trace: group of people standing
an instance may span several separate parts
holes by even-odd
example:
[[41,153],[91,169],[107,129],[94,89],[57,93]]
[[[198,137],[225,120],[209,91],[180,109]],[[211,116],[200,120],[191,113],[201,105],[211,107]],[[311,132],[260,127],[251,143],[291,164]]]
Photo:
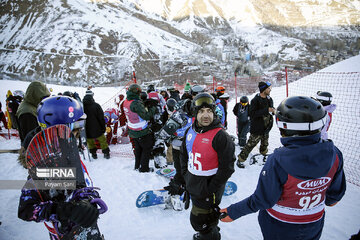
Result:
[[[149,162],[155,139],[152,122],[157,114],[166,114],[168,118],[158,130],[158,138],[162,129],[171,136],[172,155],[177,174],[166,188],[172,196],[179,196],[185,192],[185,209],[191,200],[190,222],[196,233],[192,239],[209,240],[221,240],[219,221],[230,222],[251,213],[259,211],[259,222],[264,239],[319,239],[324,225],[325,206],[334,206],[345,195],[346,183],[343,168],[343,160],[341,152],[332,141],[322,138],[322,133],[331,121],[330,107],[332,96],[325,92],[318,92],[319,101],[309,97],[295,96],[284,99],[275,110],[273,101],[270,96],[271,86],[270,82],[259,82],[259,93],[250,101],[245,95],[232,110],[237,117],[238,138],[241,151],[237,158],[237,165],[241,167],[254,147],[260,142],[260,154],[268,154],[269,133],[274,123],[272,116],[276,115],[276,124],[280,131],[283,147],[276,149],[269,156],[261,171],[255,192],[250,196],[223,209],[219,208],[226,183],[235,171],[235,143],[227,132],[227,112],[221,101],[228,99],[224,89],[216,89],[214,94],[207,93],[200,85],[193,86],[179,98],[168,98],[166,105],[163,101],[166,97],[149,88],[146,99],[154,99],[147,105],[141,98],[142,88],[136,84],[129,85],[122,105],[127,121],[128,132],[133,144],[135,156],[135,169],[141,172],[150,172]],[[19,123],[22,139],[29,131],[31,123],[37,122],[37,105],[51,100],[50,93],[44,84],[33,82],[25,94],[24,103],[19,106]],[[87,124],[91,123],[88,116],[101,115],[98,119],[94,117],[93,127],[98,120],[101,127],[96,131],[92,128],[85,131],[90,139],[98,139],[105,157],[109,154],[108,147],[102,140],[105,129],[104,114],[95,103],[92,92],[89,88],[82,102],[87,115]],[[47,220],[51,214],[62,214],[61,208],[51,206],[51,202],[31,206],[33,215],[24,210],[27,202],[22,197],[23,202],[19,209],[20,217],[26,220]],[[93,214],[86,221],[78,223],[88,227],[99,214],[89,205],[74,205],[70,208],[78,209],[75,214],[85,213],[90,209]],[[88,142],[90,151],[95,159],[94,142]],[[67,212],[66,218],[80,219],[71,212]],[[171,120],[178,124],[174,130]],[[33,207],[44,208],[43,213]],[[250,136],[247,141],[246,135],[250,129]],[[175,118],[176,112],[181,117]],[[23,124],[25,116],[28,120]],[[34,86],[34,93],[30,94]]]
[[[259,82],[259,92],[250,102],[245,96],[240,99],[240,103],[234,107],[233,112],[237,115],[238,137],[241,151],[238,156],[237,165],[243,168],[243,163],[256,145],[260,142],[260,153],[264,155],[268,153],[269,133],[274,123],[272,116],[276,115],[276,124],[280,130],[283,147],[275,150],[273,154],[269,155],[260,175],[258,185],[254,193],[247,198],[224,209],[219,208],[226,182],[234,172],[235,152],[235,144],[227,132],[221,109],[217,105],[221,100],[213,98],[218,94],[210,94],[203,91],[198,91],[192,96],[189,116],[182,121],[191,118],[188,123],[177,127],[183,131],[181,137],[174,140],[180,140],[180,144],[173,145],[173,156],[178,156],[174,161],[177,174],[166,188],[173,197],[185,193],[184,199],[188,202],[191,198],[192,206],[190,214],[190,222],[196,233],[192,239],[217,240],[221,238],[220,229],[218,225],[219,219],[224,222],[230,222],[247,214],[259,211],[259,221],[264,239],[319,239],[323,228],[325,206],[334,206],[345,195],[346,183],[343,168],[342,154],[332,141],[322,138],[322,132],[328,129],[331,116],[324,108],[329,108],[321,99],[328,100],[328,106],[332,96],[325,92],[317,92],[318,100],[309,97],[297,96],[287,98],[280,103],[276,111],[270,94],[272,85],[268,82]],[[135,125],[140,128],[146,126],[146,114],[142,119],[140,115],[133,124],[143,121],[142,125]],[[128,89],[135,88],[138,95],[141,91],[140,86],[135,85]],[[136,110],[130,106],[129,118]],[[167,129],[170,133],[177,135],[177,128],[174,132]],[[151,115],[154,110],[150,109],[146,112]],[[246,136],[250,129],[250,136],[247,141]],[[193,86],[191,90],[196,90],[198,86]],[[186,126],[185,130],[180,126]],[[317,186],[312,188],[306,186]]]

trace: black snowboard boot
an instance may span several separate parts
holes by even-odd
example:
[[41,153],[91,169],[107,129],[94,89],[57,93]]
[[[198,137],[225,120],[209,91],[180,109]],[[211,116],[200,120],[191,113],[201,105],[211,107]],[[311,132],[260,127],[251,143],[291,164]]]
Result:
[[91,154],[93,159],[97,159],[97,152],[96,154],[97,149],[95,148],[96,149],[91,149],[89,150]]
[[193,235],[193,240],[219,240],[221,239],[221,235],[218,227],[214,227],[210,232],[206,233],[200,233],[200,232]]
[[239,161],[240,160],[237,160],[236,165],[240,168],[245,168],[245,167],[244,163]]
[[108,148],[105,149],[101,151],[104,153],[104,158],[106,159],[110,159],[110,149]]

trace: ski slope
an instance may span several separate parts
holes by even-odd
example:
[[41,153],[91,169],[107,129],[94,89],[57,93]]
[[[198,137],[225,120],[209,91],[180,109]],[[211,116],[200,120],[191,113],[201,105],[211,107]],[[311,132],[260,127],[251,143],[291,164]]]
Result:
[[[136,209],[135,200],[142,191],[162,188],[167,185],[168,180],[153,173],[140,173],[133,170],[134,164],[134,157],[124,157],[118,152],[123,151],[131,151],[131,146],[115,145],[110,145],[112,157],[107,161],[100,153],[98,159],[91,162],[85,162],[92,179],[97,187],[101,188],[100,193],[103,199],[107,203],[109,211],[100,217],[99,222],[100,229],[107,240],[125,239],[129,240],[158,239],[171,239],[176,240],[191,239],[194,232],[189,221],[190,210],[179,211],[165,210],[160,206],[156,206],[142,209]],[[351,235],[359,231],[360,207],[358,203],[360,196],[360,187],[348,183],[345,197],[335,206],[326,208],[325,224],[321,240],[331,239],[344,240],[349,239]],[[0,190],[0,240],[41,239],[48,239],[47,231],[42,223],[26,222],[17,218],[17,209],[21,190]],[[219,223],[221,230],[222,239],[231,240],[239,239],[250,240],[262,239],[260,228],[257,221],[257,214],[250,214],[231,223]],[[224,197],[220,207],[226,207],[235,202],[240,201],[254,192],[261,166],[254,165],[249,166],[247,162],[246,169],[237,169],[230,179],[238,185],[238,192],[228,197]],[[0,154],[0,180],[25,180],[28,172],[17,163],[17,154]],[[360,70],[360,55],[331,66],[323,71],[345,72],[350,71],[354,72]],[[14,90],[19,89],[25,91],[29,83],[16,81],[1,80],[0,99],[3,105],[7,89]],[[115,88],[102,88],[98,87],[93,89],[95,101],[103,103],[120,90]],[[235,103],[234,99],[229,102],[228,115],[228,133],[236,136],[235,116],[231,113]],[[275,125],[270,133],[269,146],[270,151],[280,146],[280,134]],[[16,139],[7,140],[0,138],[0,149],[20,148],[20,141]],[[271,95],[274,101],[276,107],[285,96],[284,87],[272,89]],[[86,89],[72,87],[49,85],[53,89],[55,94],[66,90],[77,91],[83,97]],[[309,89],[309,93],[314,93],[319,89]],[[330,127],[329,135],[333,134]],[[259,150],[255,147],[254,154]],[[238,146],[235,154],[239,153]]]

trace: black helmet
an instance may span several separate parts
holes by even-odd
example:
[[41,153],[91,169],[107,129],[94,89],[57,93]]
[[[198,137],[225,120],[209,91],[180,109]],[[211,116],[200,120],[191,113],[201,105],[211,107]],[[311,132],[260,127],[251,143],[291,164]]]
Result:
[[195,117],[200,108],[206,107],[211,108],[215,115],[215,110],[216,106],[214,98],[208,93],[204,92],[205,93],[200,93],[195,96],[192,102],[192,109]]
[[322,129],[325,124],[326,120],[326,112],[323,107],[319,102],[312,98],[305,96],[292,96],[294,97],[289,97],[283,100],[278,107],[276,113],[276,122],[283,136],[304,135],[311,135],[317,133]]
[[177,101],[173,98],[169,98],[166,103],[167,107],[169,111],[173,112],[175,108],[175,106],[177,103]]
[[140,99],[143,101],[145,101],[148,97],[147,93],[142,91],[140,94]]
[[202,86],[198,85],[194,85],[192,88],[191,86],[190,93],[192,96],[195,96],[200,93],[205,92],[205,90]]
[[240,103],[248,103],[249,101],[248,97],[246,96],[242,96],[240,99]]
[[318,91],[317,94],[316,99],[324,106],[330,105],[332,101],[332,94],[328,92],[322,91]]
[[149,93],[155,91],[155,86],[152,84],[150,84],[147,88],[147,93]]
[[128,89],[128,91],[129,91],[136,94],[140,94],[141,92],[141,87],[137,84],[131,84]]
[[72,92],[68,91],[65,91],[65,93],[64,91],[62,95],[65,96],[72,97],[73,96]]

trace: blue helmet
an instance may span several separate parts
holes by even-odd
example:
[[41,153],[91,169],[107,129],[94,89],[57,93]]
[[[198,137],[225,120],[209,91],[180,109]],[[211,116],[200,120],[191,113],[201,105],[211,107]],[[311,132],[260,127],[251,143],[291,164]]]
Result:
[[84,114],[83,108],[77,100],[73,98],[66,96],[53,96],[44,99],[40,102],[37,108],[38,120],[39,123],[42,128],[46,128],[54,125],[61,124],[70,124],[75,122],[79,120]]

